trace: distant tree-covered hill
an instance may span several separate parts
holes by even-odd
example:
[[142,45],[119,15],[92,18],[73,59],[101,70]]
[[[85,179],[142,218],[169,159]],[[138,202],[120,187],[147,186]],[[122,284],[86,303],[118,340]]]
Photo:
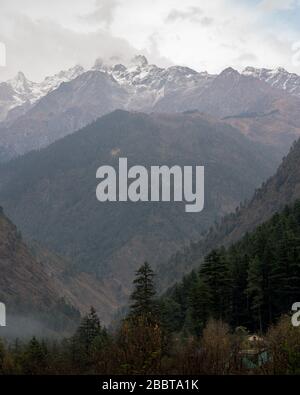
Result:
[[216,224],[196,242],[190,244],[190,246],[174,254],[169,261],[158,268],[158,276],[161,288],[164,289],[169,285],[181,279],[183,274],[190,272],[193,268],[198,267],[204,256],[212,249],[222,245],[227,246],[239,240],[247,232],[252,231],[260,224],[271,218],[275,213],[280,211],[287,205],[293,204],[296,200],[300,198],[300,139],[292,147],[289,153],[283,160],[276,173],[264,183],[261,188],[257,189],[250,201],[242,205],[234,212],[226,216]]

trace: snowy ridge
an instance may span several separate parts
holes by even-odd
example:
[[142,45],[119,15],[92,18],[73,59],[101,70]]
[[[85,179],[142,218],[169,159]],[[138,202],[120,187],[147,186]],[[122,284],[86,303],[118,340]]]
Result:
[[[173,66],[166,68],[162,68],[148,62],[145,56],[137,55],[127,65],[121,64],[107,64],[101,59],[97,59],[94,65],[88,72],[99,71],[105,74],[127,92],[127,103],[124,103],[124,108],[147,111],[154,108],[158,102],[176,95],[187,101],[194,97],[199,97],[200,93],[207,88],[218,76],[202,72],[198,72],[188,67],[178,66]],[[77,66],[48,77],[39,83],[28,80],[22,72],[18,73],[16,77],[8,81],[0,83],[0,121],[6,120],[10,121],[25,113],[37,102],[51,92],[55,90],[64,82],[70,82],[86,72],[82,66]],[[272,69],[248,67],[240,74],[235,70],[229,67],[222,72],[219,76],[225,79],[231,77],[238,80],[240,75],[253,77],[266,82],[272,86],[284,90],[293,95],[300,97],[300,76],[289,72],[282,68]]]
[[136,55],[127,66],[120,64],[109,66],[102,61],[102,59],[97,59],[92,70],[96,70],[104,72],[111,76],[122,86],[129,92],[129,101],[127,104],[127,108],[143,109],[152,108],[160,99],[166,95],[179,90],[187,94],[191,90],[204,87],[216,77],[205,72],[197,72],[187,67],[177,66],[173,66],[166,68],[161,68],[153,64],[149,64],[145,56]]
[[6,117],[9,111],[17,107],[26,105],[28,107],[53,90],[59,87],[61,83],[70,81],[77,77],[85,71],[81,66],[78,65],[65,71],[62,71],[52,76],[47,77],[40,83],[34,82],[29,80],[25,77],[24,73],[20,72],[14,78],[0,84],[0,120],[4,120]]
[[272,69],[248,67],[242,72],[243,75],[250,76],[257,78],[266,82],[272,86],[281,89],[285,90],[289,93],[294,95],[300,97],[300,76],[294,73],[289,73],[288,71],[281,67],[272,70]]
[[192,85],[199,83],[204,79],[210,79],[212,76],[205,72],[200,73],[187,67],[177,66],[172,66],[168,68],[161,68],[153,64],[149,64],[146,58],[141,55],[137,55],[132,60],[128,66],[122,64],[118,64],[111,66],[107,66],[101,59],[97,59],[93,68],[93,69],[105,72],[113,76],[115,80],[119,82],[122,85],[138,88],[142,87],[146,87],[149,89],[159,89],[168,84],[181,85],[185,84]]

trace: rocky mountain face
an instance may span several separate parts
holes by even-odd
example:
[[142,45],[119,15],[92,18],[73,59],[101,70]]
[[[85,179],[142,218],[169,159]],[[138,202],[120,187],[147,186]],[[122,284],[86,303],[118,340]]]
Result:
[[26,112],[30,106],[36,102],[41,98],[53,90],[59,87],[59,85],[63,82],[71,81],[85,71],[81,66],[78,65],[68,70],[62,71],[52,76],[47,77],[40,83],[29,81],[22,72],[19,72],[16,77],[6,82],[0,83],[0,121],[5,120],[7,116],[9,120],[13,119],[19,115]]
[[300,76],[294,73],[289,73],[288,71],[281,67],[272,70],[272,69],[248,67],[241,73],[246,76],[251,76],[266,82],[272,86],[286,91],[291,94],[300,97]]
[[92,305],[96,305],[103,322],[108,324],[110,316],[109,311],[117,309],[118,305],[114,292],[118,295],[117,290],[90,274],[76,271],[71,262],[54,253],[35,242],[28,243],[24,241],[19,230],[4,214],[1,207],[0,214],[0,268],[1,272],[0,285],[0,302],[5,303],[7,315],[7,328],[0,328],[0,336],[23,337],[38,335],[72,333],[78,324],[81,315],[86,314]]
[[54,90],[45,96],[25,114],[17,118],[14,122],[3,125],[2,130],[0,126],[0,141],[5,148],[5,151],[11,153],[11,157],[17,156],[33,149],[39,149],[44,147],[72,132],[81,128],[94,120],[103,114],[108,113],[119,107],[123,107],[127,97],[127,92],[120,86],[111,77],[104,73],[99,71],[90,71],[82,74],[68,83],[62,83],[58,89]]
[[[241,200],[250,196],[255,187],[272,173],[277,159],[268,148],[250,141],[237,130],[227,124],[196,112],[177,114],[155,114],[131,113],[119,110],[101,118],[82,130],[60,140],[40,151],[27,154],[0,167],[0,202],[27,237],[34,239],[58,253],[68,257],[73,262],[75,272],[69,278],[71,292],[78,304],[78,297],[74,296],[76,282],[86,287],[85,292],[75,291],[84,298],[88,298],[103,315],[105,319],[122,304],[126,302],[135,270],[147,259],[154,267],[191,239],[196,240],[214,221],[235,208]],[[119,156],[128,157],[128,167],[136,164],[143,165],[148,169],[153,165],[205,165],[205,208],[201,213],[187,214],[182,202],[115,203],[109,202],[101,203],[96,200],[96,169],[102,165],[111,165],[117,169]]]
[[145,57],[137,55],[128,66],[120,64],[109,66],[98,59],[92,69],[85,72],[79,67],[53,77],[49,77],[38,87],[19,76],[20,82],[3,83],[0,97],[15,97],[15,91],[27,95],[26,101],[9,112],[5,122],[0,123],[0,160],[4,161],[35,149],[40,149],[88,124],[97,118],[116,109],[147,112],[166,112],[173,113],[197,110],[224,120],[239,129],[251,139],[276,147],[279,159],[287,152],[289,146],[300,134],[299,98],[289,94],[288,90],[280,89],[250,73],[241,74],[231,68],[226,69],[219,75],[210,75],[204,71],[200,73],[186,67],[175,66],[164,69],[148,63]]
[[201,264],[203,257],[212,249],[222,245],[227,246],[237,241],[247,233],[253,231],[257,226],[271,218],[274,214],[281,211],[287,205],[291,205],[298,199],[300,199],[300,140],[298,140],[291,149],[288,155],[284,158],[275,175],[269,178],[267,182],[263,183],[262,187],[256,190],[251,200],[246,204],[241,206],[236,212],[226,216],[196,243],[191,243],[191,245],[183,251],[179,252],[172,257],[167,264],[163,265],[159,268],[159,278],[161,278],[161,288],[164,289],[168,285],[182,278],[183,273],[186,273]]
[[[127,67],[121,64],[108,66],[99,58],[95,63],[94,70],[99,70],[110,75],[129,92],[129,99],[125,106],[129,110],[154,111],[157,107],[163,98],[168,97],[170,101],[173,97],[179,99],[180,94],[186,97],[192,95],[194,90],[201,90],[210,85],[215,76],[211,75],[206,72],[197,72],[187,67],[175,66],[164,69],[148,63],[147,59],[143,56],[138,55],[132,59],[131,63]],[[176,112],[178,109],[175,102],[173,105],[171,112]],[[179,111],[185,111],[181,107]]]
[[[71,304],[66,303],[63,292],[59,293],[47,271],[43,261],[39,261],[33,254],[30,249],[22,239],[21,233],[17,229],[15,225],[4,215],[1,207],[0,212],[0,267],[1,271],[0,286],[0,301],[6,304],[8,333],[18,333],[19,338],[25,336],[35,327],[48,332],[65,331],[74,327],[74,323],[78,322],[79,314],[77,310],[73,308]],[[5,328],[1,328],[0,333],[5,334],[6,332]],[[18,327],[22,321],[22,328]]]
[[251,77],[245,77],[232,68],[227,68],[221,74],[210,79],[209,84],[200,86],[197,84],[185,95],[165,95],[156,104],[155,109],[159,111],[179,112],[196,109],[205,113],[222,118],[228,116],[238,115],[244,113],[261,112],[266,110],[274,100],[282,95],[281,91],[273,89],[267,84]]
[[[13,305],[17,305],[18,301],[29,305],[38,306],[46,309],[55,299],[56,295],[50,283],[49,279],[45,274],[42,266],[35,261],[27,246],[23,242],[20,234],[15,227],[1,211],[0,218],[0,231],[1,235],[0,239],[1,273],[1,301],[5,302],[9,302]],[[10,301],[7,301],[7,295],[11,295]],[[39,284],[43,285],[39,290]]]

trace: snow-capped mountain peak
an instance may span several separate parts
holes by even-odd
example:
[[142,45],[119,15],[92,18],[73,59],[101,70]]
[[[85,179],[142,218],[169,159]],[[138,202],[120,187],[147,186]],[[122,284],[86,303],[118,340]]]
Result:
[[173,66],[166,68],[162,68],[148,62],[147,58],[142,55],[137,55],[126,65],[122,64],[108,65],[101,59],[97,59],[93,68],[95,70],[99,70],[109,74],[120,84],[127,87],[129,89],[148,91],[152,96],[153,90],[157,91],[157,95],[161,95],[160,89],[164,88],[170,89],[173,86],[189,86],[192,84],[197,84],[202,81],[212,77],[206,72],[202,72],[200,73],[190,68],[182,66]]
[[23,72],[19,71],[15,77],[7,82],[17,94],[19,94],[23,95],[29,93],[30,93],[31,90],[34,84],[33,82],[28,80],[24,74]]
[[16,76],[0,86],[0,91],[9,88],[12,93],[7,98],[5,102],[1,102],[0,121],[5,119],[9,111],[17,107],[26,105],[27,109],[41,98],[53,90],[59,87],[61,83],[73,80],[85,71],[83,67],[77,64],[76,66],[64,71],[61,71],[55,75],[46,77],[41,83],[34,82],[27,79],[23,72],[18,72]]
[[133,57],[130,62],[131,65],[142,68],[148,65],[148,61],[146,57],[142,55],[137,55]]
[[21,95],[23,101],[28,101],[32,103],[36,101],[50,91],[56,89],[62,82],[66,82],[71,80],[75,78],[81,74],[85,71],[83,67],[79,65],[77,65],[65,71],[61,71],[55,75],[46,77],[43,81],[39,83],[30,81],[26,77],[23,72],[19,72],[15,77],[6,83],[14,90],[17,95]]
[[73,67],[66,70],[61,71],[55,75],[46,77],[39,85],[38,83],[38,88],[36,92],[36,95],[37,99],[38,99],[46,94],[51,91],[57,88],[61,83],[70,81],[76,78],[80,75],[85,72],[85,70],[81,65],[77,65]]
[[[106,63],[99,57],[89,72],[100,71],[106,74],[124,89],[128,97],[128,102],[124,108],[151,108],[159,100],[166,95],[179,90],[184,94],[189,95],[192,90],[204,88],[215,76],[210,75],[206,72],[198,72],[188,67],[180,66],[173,66],[166,68],[162,68],[148,62],[147,58],[143,55],[137,55],[127,64],[113,64],[110,62]],[[35,102],[60,86],[61,82],[67,82],[73,80],[85,72],[84,68],[78,65],[74,67],[51,76],[46,77],[42,82],[38,83],[27,80],[24,74],[20,73],[12,80],[7,82],[14,91],[13,98],[9,102],[4,105],[0,120],[5,118],[8,112],[18,106],[15,112],[9,114],[9,120],[21,114],[23,110],[27,111]]]
[[[125,64],[118,63],[113,65],[111,61],[106,62],[100,58],[96,60],[94,65],[89,71],[90,75],[94,75],[94,71],[105,73],[107,77],[122,89],[126,98],[123,107],[127,109],[152,109],[158,102],[178,94],[183,98],[198,97],[204,89],[207,89],[217,76],[203,72],[199,72],[185,66],[172,66],[163,68],[150,63],[144,55],[136,55],[132,60]],[[12,79],[0,85],[0,121],[5,119],[9,121],[28,111],[38,100],[59,87],[62,83],[72,81],[86,72],[82,66],[78,65],[48,77],[41,82],[31,82],[21,71]],[[264,81],[274,87],[285,90],[289,93],[300,97],[300,77],[280,67],[274,69],[247,67],[241,74],[229,66],[219,74],[218,79],[225,87],[229,84],[238,83],[241,75],[250,76]]]
[[242,73],[244,75],[255,77],[268,83],[272,86],[281,89],[285,90],[289,93],[294,95],[300,97],[300,78],[297,74],[288,72],[287,70],[281,67],[274,69],[247,67]]
[[21,85],[23,85],[27,80],[23,72],[19,71],[16,76],[16,77],[11,80],[10,81],[13,88],[16,89]]

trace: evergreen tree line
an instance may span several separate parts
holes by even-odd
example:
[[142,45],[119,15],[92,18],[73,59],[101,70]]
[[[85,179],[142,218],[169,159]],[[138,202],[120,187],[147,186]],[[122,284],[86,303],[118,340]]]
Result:
[[293,303],[300,300],[300,201],[297,201],[292,208],[286,206],[282,213],[276,214],[267,222],[261,225],[252,234],[247,234],[238,242],[226,249],[222,247],[214,250],[209,253],[198,271],[194,271],[185,277],[181,283],[177,284],[169,290],[162,300],[161,308],[163,320],[170,331],[178,332],[183,330],[200,335],[209,318],[219,319],[228,323],[231,327],[244,326],[253,331],[264,331],[282,315],[289,312]]

